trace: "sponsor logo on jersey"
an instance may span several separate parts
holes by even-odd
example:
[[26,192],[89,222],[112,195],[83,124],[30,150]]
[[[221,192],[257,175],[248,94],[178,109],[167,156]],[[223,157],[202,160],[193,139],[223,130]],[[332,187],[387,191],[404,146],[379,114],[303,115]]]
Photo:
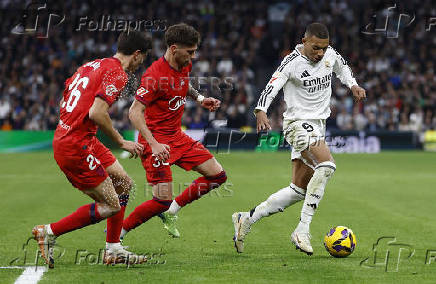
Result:
[[111,96],[115,93],[118,92],[118,89],[112,84],[108,85],[106,87],[106,94],[107,96]]
[[186,97],[176,96],[173,98],[168,102],[169,106],[169,110],[175,111],[185,104],[186,102]]
[[303,80],[303,86],[306,87],[308,93],[313,93],[319,91],[321,91],[330,87],[332,75],[331,73],[322,77],[318,77],[311,79],[307,79]]
[[136,94],[140,97],[142,97],[148,93],[149,91],[143,87],[140,87],[137,91],[137,93]]

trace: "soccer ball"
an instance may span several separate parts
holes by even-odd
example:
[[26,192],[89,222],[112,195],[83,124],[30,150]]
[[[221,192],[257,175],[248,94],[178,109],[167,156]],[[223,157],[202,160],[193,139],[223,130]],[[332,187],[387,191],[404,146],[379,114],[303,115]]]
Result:
[[334,257],[341,258],[349,256],[354,250],[356,246],[356,239],[355,235],[352,230],[344,226],[338,226],[331,228],[324,238],[324,245],[326,249],[330,254],[330,255]]

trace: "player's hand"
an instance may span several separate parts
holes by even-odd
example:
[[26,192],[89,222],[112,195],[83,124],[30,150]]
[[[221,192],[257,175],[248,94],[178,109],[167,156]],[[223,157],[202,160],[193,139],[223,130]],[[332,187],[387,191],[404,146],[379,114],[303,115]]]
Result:
[[156,157],[160,161],[165,162],[169,159],[170,155],[170,146],[165,144],[157,143],[156,144],[150,145],[150,146],[152,150],[152,155]]
[[271,130],[271,126],[267,117],[267,114],[263,111],[259,110],[256,114],[257,124],[257,132],[258,132],[266,130]]
[[205,97],[201,104],[205,109],[206,107],[209,111],[213,112],[217,110],[220,107],[221,101],[217,99],[211,97],[207,97],[206,99]]
[[136,158],[141,155],[142,155],[144,148],[142,144],[136,142],[125,140],[124,139],[120,147],[121,148],[127,151],[131,154],[129,158]]
[[355,102],[359,102],[365,100],[366,98],[366,90],[361,87],[357,85],[353,85],[351,88],[351,89]]

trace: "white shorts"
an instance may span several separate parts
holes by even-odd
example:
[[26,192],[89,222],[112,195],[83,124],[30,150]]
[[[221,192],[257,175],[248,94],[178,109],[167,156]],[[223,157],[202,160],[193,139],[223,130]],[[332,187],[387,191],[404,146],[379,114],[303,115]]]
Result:
[[292,147],[291,160],[298,159],[302,160],[305,164],[313,168],[313,166],[309,163],[301,156],[301,152],[307,149],[311,145],[317,142],[325,139],[325,119],[308,119],[306,120],[284,120],[283,124],[283,128],[284,136],[286,140]]

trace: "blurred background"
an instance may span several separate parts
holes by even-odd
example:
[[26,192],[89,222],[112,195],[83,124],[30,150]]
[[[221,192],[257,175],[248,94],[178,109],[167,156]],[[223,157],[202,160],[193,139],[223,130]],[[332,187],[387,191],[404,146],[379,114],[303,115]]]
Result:
[[[29,132],[50,133],[57,127],[59,110],[58,103],[62,95],[64,81],[81,65],[96,58],[109,57],[115,53],[117,35],[127,20],[130,27],[149,32],[153,39],[153,51],[146,64],[136,75],[138,79],[149,64],[163,55],[165,46],[162,40],[166,27],[181,22],[191,24],[201,32],[202,40],[192,71],[193,83],[203,93],[220,99],[223,106],[215,113],[209,113],[194,102],[187,102],[182,126],[193,134],[236,130],[251,134],[247,137],[259,141],[255,133],[255,119],[252,113],[262,90],[282,59],[300,42],[307,24],[317,20],[329,26],[331,44],[348,62],[359,84],[367,90],[367,100],[363,103],[354,103],[350,91],[335,78],[332,85],[331,116],[327,122],[327,128],[337,152],[376,152],[382,149],[435,149],[436,105],[436,10],[431,0],[398,2],[333,0],[329,1],[216,1],[201,0],[143,1],[137,0],[79,1],[16,1],[1,0],[0,91],[0,151],[15,151],[18,139],[9,137],[15,132],[39,143],[24,149],[37,149],[48,145]],[[132,129],[127,113],[133,97],[122,99],[111,108],[111,116],[118,131],[128,131]],[[285,104],[280,93],[269,110],[269,117],[280,142],[280,132]],[[214,135],[199,134],[203,141],[217,139]],[[265,145],[262,149],[277,149],[275,145]],[[240,143],[237,147],[251,147]]]

